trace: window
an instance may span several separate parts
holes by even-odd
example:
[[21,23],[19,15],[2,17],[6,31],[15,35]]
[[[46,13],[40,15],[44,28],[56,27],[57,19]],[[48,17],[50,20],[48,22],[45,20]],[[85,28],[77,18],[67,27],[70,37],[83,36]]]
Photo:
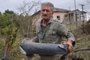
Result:
[[60,20],[60,16],[57,16],[57,19]]

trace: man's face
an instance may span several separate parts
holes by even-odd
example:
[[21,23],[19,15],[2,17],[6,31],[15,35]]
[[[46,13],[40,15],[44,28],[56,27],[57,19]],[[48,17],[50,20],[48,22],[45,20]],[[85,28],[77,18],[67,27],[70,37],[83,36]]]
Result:
[[42,19],[46,19],[44,20],[49,19],[50,19],[53,14],[53,12],[50,6],[46,5],[44,5],[44,7],[43,5],[41,9]]

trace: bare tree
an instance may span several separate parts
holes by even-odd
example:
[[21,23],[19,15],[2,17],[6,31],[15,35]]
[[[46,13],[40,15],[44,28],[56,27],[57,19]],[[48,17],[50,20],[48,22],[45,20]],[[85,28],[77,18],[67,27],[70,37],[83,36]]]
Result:
[[33,1],[26,3],[27,2],[23,2],[23,6],[19,8],[19,10],[21,13],[19,17],[20,29],[22,30],[20,30],[22,34],[22,35],[27,34],[27,36],[31,38],[33,36],[32,27],[32,21],[33,23],[32,16],[32,11],[33,13],[36,12],[38,9],[39,4],[40,6],[40,1],[36,2],[34,1]]
[[22,6],[19,8],[18,8],[22,15],[25,15],[23,16],[30,14],[31,16],[31,12],[35,13],[33,12],[37,10],[35,9],[39,9],[37,8],[40,4],[40,1],[36,2],[35,1],[27,2],[24,1]]

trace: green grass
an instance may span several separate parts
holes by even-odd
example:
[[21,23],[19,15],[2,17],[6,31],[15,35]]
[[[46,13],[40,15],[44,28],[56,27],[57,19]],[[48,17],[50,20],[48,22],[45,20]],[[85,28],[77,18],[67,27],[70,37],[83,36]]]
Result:
[[[71,25],[72,31],[73,32],[74,32],[77,37],[76,46],[76,48],[80,49],[81,48],[87,48],[85,47],[89,48],[88,47],[90,48],[90,35],[82,34],[81,34],[79,30],[75,31],[76,27],[75,24]],[[18,37],[14,44],[13,45],[11,49],[10,60],[26,60],[26,56],[25,56],[20,53],[19,46],[21,41],[22,40]],[[81,51],[74,54],[77,56],[79,56],[85,59],[86,60],[90,60],[90,50],[89,53],[86,51],[83,52]],[[0,58],[3,58],[2,57],[2,52],[3,54],[2,50],[3,52],[4,43],[4,39],[0,39]],[[33,58],[33,60],[36,60],[38,58]],[[69,24],[68,27],[70,26]],[[1,60],[2,59],[0,59],[0,60]]]

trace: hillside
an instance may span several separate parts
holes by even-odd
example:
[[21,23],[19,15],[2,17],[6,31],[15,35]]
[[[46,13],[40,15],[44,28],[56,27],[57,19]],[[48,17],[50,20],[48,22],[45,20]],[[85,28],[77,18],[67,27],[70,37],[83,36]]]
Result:
[[[75,34],[75,37],[76,37],[76,46],[75,46],[75,49],[87,49],[87,48],[90,48],[90,34],[89,31],[86,30],[90,29],[90,28],[87,28],[87,25],[85,26],[85,30],[86,32],[84,33],[82,32],[82,29],[81,29],[82,26],[79,26],[77,29],[75,28],[75,24],[74,25],[70,25],[69,27],[71,26],[71,28],[72,30],[71,31]],[[13,45],[10,53],[10,60],[25,60],[26,58],[25,56],[21,54],[19,49],[19,44],[20,44],[21,40],[20,36],[18,36],[14,44]],[[77,52],[74,52],[71,55],[74,55],[74,57],[80,57],[80,58],[83,58],[84,60],[90,60],[90,51],[87,51],[85,50],[85,51],[77,51]],[[5,43],[4,38],[0,38],[0,58],[2,58],[2,51],[3,51],[4,43]],[[90,27],[90,26],[89,27]],[[87,28],[87,29],[86,28]],[[87,33],[88,32],[88,33]],[[35,58],[34,59],[35,59]],[[1,59],[0,60],[1,60]]]

